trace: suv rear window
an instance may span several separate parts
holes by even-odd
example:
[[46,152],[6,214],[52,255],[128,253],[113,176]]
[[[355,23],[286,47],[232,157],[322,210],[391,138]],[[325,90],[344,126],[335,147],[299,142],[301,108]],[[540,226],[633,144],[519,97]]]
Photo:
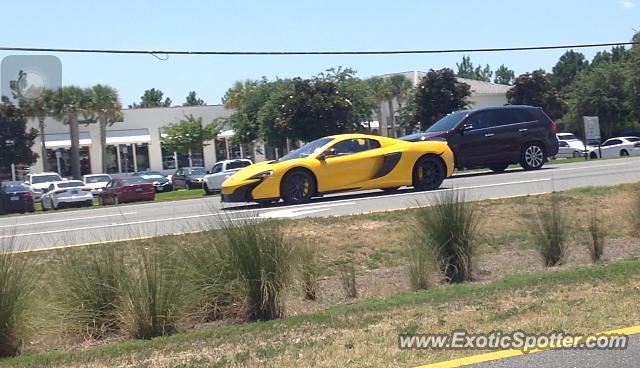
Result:
[[231,162],[227,163],[226,168],[228,170],[242,168],[246,167],[252,164],[246,161],[233,161],[235,162]]

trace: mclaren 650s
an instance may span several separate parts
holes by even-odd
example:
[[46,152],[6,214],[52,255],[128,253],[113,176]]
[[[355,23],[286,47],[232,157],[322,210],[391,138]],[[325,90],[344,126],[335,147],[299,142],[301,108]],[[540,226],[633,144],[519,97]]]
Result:
[[377,189],[392,191],[402,186],[412,186],[418,190],[433,190],[439,188],[444,179],[452,175],[454,168],[454,155],[445,141],[408,142],[391,138],[360,134],[345,134],[319,138],[274,161],[260,162],[241,169],[225,180],[221,186],[222,202],[252,202],[267,203],[281,200],[290,204],[304,203],[313,197],[329,193],[358,190]]

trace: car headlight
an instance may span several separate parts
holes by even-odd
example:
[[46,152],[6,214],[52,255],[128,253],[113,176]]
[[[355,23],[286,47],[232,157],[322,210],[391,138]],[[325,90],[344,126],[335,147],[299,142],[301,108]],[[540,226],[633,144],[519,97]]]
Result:
[[261,180],[266,178],[272,176],[274,172],[271,170],[267,170],[269,171],[264,171],[256,174],[248,178],[249,179],[256,179]]

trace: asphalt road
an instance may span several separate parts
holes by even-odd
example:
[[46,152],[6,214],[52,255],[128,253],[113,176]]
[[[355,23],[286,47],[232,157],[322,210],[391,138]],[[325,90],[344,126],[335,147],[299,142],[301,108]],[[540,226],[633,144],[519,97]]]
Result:
[[467,366],[475,368],[561,368],[574,367],[578,368],[625,367],[634,368],[639,366],[640,358],[640,335],[630,335],[627,348],[624,350],[552,350],[524,355],[483,363]]
[[386,194],[381,191],[357,192],[329,195],[304,205],[288,206],[281,204],[266,206],[251,204],[222,204],[218,196],[172,202],[147,203],[101,207],[79,211],[55,212],[33,215],[8,217],[0,220],[0,245],[12,244],[14,249],[31,250],[142,237],[180,233],[219,227],[225,221],[238,221],[244,219],[283,218],[299,218],[311,216],[336,216],[398,209],[431,204],[441,191],[455,189],[464,190],[467,199],[474,200],[560,191],[580,187],[621,184],[640,181],[640,156],[615,160],[593,161],[545,166],[542,170],[528,172],[516,168],[500,174],[489,172],[469,172],[457,174],[444,182],[441,190],[430,192],[416,192],[409,188],[402,189],[392,194]]

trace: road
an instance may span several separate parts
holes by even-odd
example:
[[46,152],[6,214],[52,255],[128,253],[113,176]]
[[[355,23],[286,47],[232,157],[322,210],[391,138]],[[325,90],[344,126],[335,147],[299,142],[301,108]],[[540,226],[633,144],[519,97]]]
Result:
[[0,245],[11,243],[14,249],[30,250],[187,232],[219,227],[226,221],[238,221],[244,219],[283,218],[299,218],[311,216],[336,216],[398,209],[432,204],[442,190],[463,189],[467,199],[474,200],[544,193],[588,186],[613,185],[640,181],[640,156],[615,160],[593,161],[547,166],[541,170],[529,172],[517,169],[498,174],[482,171],[459,173],[444,182],[441,190],[430,192],[416,192],[407,187],[389,195],[380,191],[357,192],[329,195],[303,205],[289,206],[282,205],[262,206],[251,204],[222,204],[218,196],[190,200],[110,206],[79,211],[53,212],[34,215],[8,217],[0,220]]

